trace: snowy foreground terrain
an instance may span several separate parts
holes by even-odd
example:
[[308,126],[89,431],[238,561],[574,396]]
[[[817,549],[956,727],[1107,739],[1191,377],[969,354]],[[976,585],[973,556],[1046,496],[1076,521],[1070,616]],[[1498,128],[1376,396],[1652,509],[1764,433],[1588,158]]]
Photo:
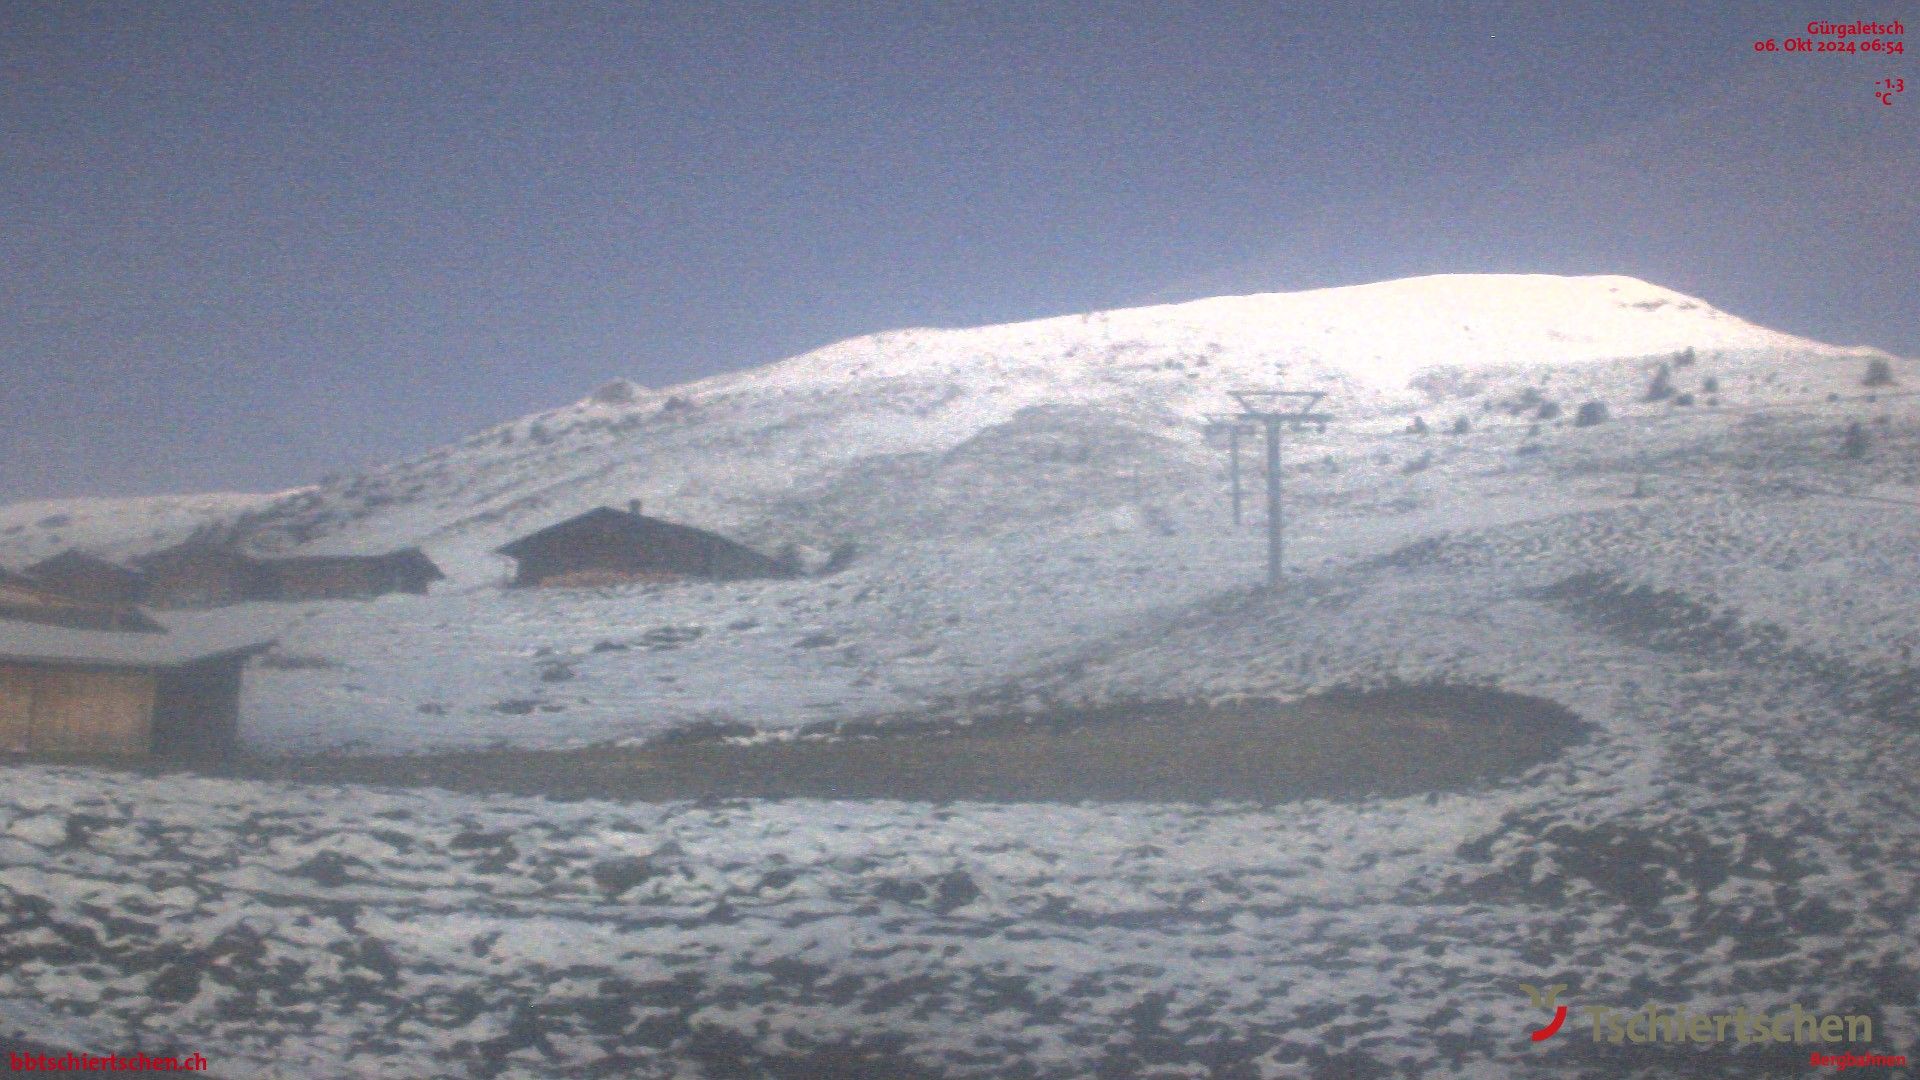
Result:
[[[999,805],[745,800],[640,805],[317,787],[42,766],[9,768],[0,817],[0,1028],[91,1051],[202,1052],[224,1076],[1314,1077],[1814,1074],[1808,1052],[1920,1052],[1920,662],[1919,366],[1885,357],[1893,385],[1865,386],[1871,354],[1778,335],[1631,278],[1459,277],[1120,312],[969,331],[902,331],[840,344],[777,366],[660,391],[622,385],[399,466],[273,497],[189,502],[0,508],[0,564],[17,565],[73,542],[128,556],[199,524],[230,529],[262,551],[366,551],[419,543],[451,574],[431,596],[259,608],[284,628],[280,649],[249,675],[246,734],[261,753],[595,744],[721,719],[776,733],[824,720],[960,714],[1132,699],[1287,697],[1390,679],[1482,683],[1564,704],[1593,726],[1589,740],[1527,774],[1468,794],[1294,805]],[[568,514],[631,497],[660,514],[847,567],[796,581],[506,592],[494,546]],[[1228,387],[1275,384],[1326,391],[1332,426],[1288,436],[1289,587],[1262,594],[1258,500],[1239,531],[1227,520],[1224,450],[1199,434]],[[1596,1042],[1583,1005],[1806,1011],[1871,1016],[1870,1044],[1647,1046]],[[1523,985],[1567,984],[1568,1027],[1545,1043]],[[1572,424],[1587,400],[1608,404],[1605,424]],[[1676,394],[1645,400],[1663,361]],[[1843,455],[1841,431],[1858,421],[1865,449]]]

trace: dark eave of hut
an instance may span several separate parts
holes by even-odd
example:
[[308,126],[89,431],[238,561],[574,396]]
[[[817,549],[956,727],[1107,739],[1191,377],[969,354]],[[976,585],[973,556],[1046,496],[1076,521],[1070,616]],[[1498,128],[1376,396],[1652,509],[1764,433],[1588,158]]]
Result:
[[[635,512],[601,507],[542,529],[496,549],[496,553],[521,561],[523,566],[530,560],[566,561],[604,556],[609,550],[653,551],[670,552],[682,558],[692,555],[702,566],[712,566],[717,559],[730,568],[722,577],[780,577],[784,571],[778,562],[720,534]],[[699,565],[679,568],[661,566],[661,570],[679,570],[692,576],[703,576]]]
[[256,560],[260,565],[268,567],[294,567],[324,569],[373,565],[398,571],[427,580],[440,580],[445,576],[434,562],[417,546],[377,555],[317,555],[277,557]]
[[125,586],[135,586],[143,579],[139,571],[76,548],[69,548],[61,553],[27,567],[25,573],[31,578],[46,581],[72,576],[95,576],[113,581]]
[[17,622],[74,629],[154,633],[163,632],[163,628],[143,611],[129,603],[105,603],[72,597],[18,574],[0,574],[0,619]]
[[255,560],[246,553],[231,545],[196,539],[191,539],[182,543],[147,554],[134,561],[141,570],[149,570],[154,567],[194,563],[215,562],[242,566],[251,565]]
[[517,558],[567,545],[582,539],[610,536],[624,536],[640,541],[672,531],[680,530],[689,533],[700,533],[704,531],[635,513],[600,507],[536,531],[497,549],[496,554]]

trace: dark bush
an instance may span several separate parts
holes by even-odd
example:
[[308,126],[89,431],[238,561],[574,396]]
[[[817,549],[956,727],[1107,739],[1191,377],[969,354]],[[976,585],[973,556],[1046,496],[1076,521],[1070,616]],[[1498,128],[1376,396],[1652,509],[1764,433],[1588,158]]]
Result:
[[1717,377],[1709,376],[1702,381],[1701,388],[1702,392],[1708,394],[1714,394],[1718,393],[1720,388]]
[[1675,356],[1673,363],[1676,368],[1683,368],[1693,365],[1697,358],[1694,347],[1687,347]]
[[1404,463],[1401,471],[1409,475],[1423,471],[1431,466],[1434,461],[1434,455],[1430,450]]
[[1425,435],[1429,433],[1429,427],[1422,416],[1415,416],[1412,422],[1407,429],[1409,434],[1420,435]]
[[1468,417],[1462,416],[1456,419],[1452,426],[1452,433],[1456,435],[1464,435],[1470,433],[1472,429],[1472,425],[1471,421]]
[[1609,417],[1608,410],[1604,402],[1594,400],[1583,403],[1577,411],[1574,423],[1576,427],[1584,427],[1595,426],[1607,421]]
[[1863,459],[1867,453],[1869,442],[1865,428],[1858,420],[1849,424],[1842,441],[1841,452],[1844,457],[1856,460]]
[[1883,358],[1874,358],[1869,361],[1862,384],[1868,387],[1880,387],[1894,385],[1895,381],[1892,374],[1889,362]]
[[1558,418],[1562,412],[1561,407],[1554,401],[1543,401],[1539,406],[1535,414],[1536,419],[1544,421]]
[[1662,401],[1674,395],[1675,391],[1672,381],[1672,367],[1663,361],[1659,366],[1645,394],[1645,400],[1649,402]]
[[1677,406],[1691,406],[1695,404],[1695,398],[1693,394],[1689,392],[1682,392],[1673,398],[1673,404]]
[[836,574],[850,565],[859,554],[858,545],[851,541],[844,541],[834,545],[830,550],[828,559],[818,572],[821,577]]

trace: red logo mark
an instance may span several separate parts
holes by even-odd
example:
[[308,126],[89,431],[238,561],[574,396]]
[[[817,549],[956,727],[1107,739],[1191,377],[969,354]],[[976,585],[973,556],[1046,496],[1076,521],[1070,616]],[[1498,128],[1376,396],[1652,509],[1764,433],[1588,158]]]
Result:
[[1559,993],[1567,988],[1566,984],[1551,984],[1543,988],[1524,983],[1520,986],[1535,1007],[1554,1010],[1553,1018],[1547,1025],[1530,1033],[1531,1040],[1535,1042],[1543,1041],[1555,1035],[1562,1027],[1568,1015],[1568,1006],[1556,1004]]

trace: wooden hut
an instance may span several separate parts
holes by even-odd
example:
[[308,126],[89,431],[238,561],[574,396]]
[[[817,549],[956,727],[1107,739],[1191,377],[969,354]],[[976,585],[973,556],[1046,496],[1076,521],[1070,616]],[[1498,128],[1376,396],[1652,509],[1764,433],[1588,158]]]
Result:
[[237,603],[249,598],[255,588],[257,569],[255,560],[234,547],[194,540],[140,558],[137,565],[146,578],[143,601],[150,606],[163,609],[209,607]]
[[0,570],[0,618],[46,625],[81,629],[155,632],[161,629],[151,618],[129,603],[103,603],[77,599],[50,589],[37,580]]
[[236,746],[243,667],[247,659],[271,644],[231,634],[146,634],[76,629],[15,621],[0,621],[0,752],[60,755],[158,756],[199,758],[224,756]]
[[518,562],[514,586],[589,586],[641,581],[720,580],[785,576],[786,568],[772,559],[715,533],[646,516],[633,504],[625,511],[602,507],[541,530],[497,550]]
[[418,548],[409,548],[374,556],[316,556],[258,560],[250,594],[257,599],[302,600],[373,597],[397,592],[424,594],[432,582],[445,578],[443,572]]
[[145,579],[138,571],[77,549],[69,549],[57,555],[26,568],[26,575],[55,593],[78,600],[100,604],[130,606],[141,602]]

